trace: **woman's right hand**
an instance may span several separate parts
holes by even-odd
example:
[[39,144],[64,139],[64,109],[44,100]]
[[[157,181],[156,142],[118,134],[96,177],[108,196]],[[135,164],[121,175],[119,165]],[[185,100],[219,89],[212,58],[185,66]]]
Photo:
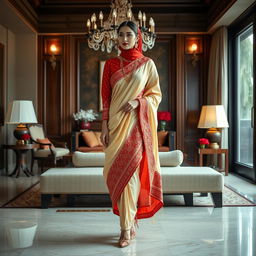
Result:
[[102,123],[102,130],[100,138],[102,143],[105,146],[103,147],[107,147],[109,142],[109,132],[108,127],[107,120],[103,120]]

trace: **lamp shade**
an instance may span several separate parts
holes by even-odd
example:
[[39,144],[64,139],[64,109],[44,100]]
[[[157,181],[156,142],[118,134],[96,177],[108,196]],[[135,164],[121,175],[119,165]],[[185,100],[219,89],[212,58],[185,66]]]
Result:
[[13,124],[32,123],[37,123],[37,119],[35,113],[32,101],[22,100],[16,100],[9,104],[7,113],[5,121],[5,123],[9,124]]
[[229,126],[226,115],[223,105],[204,105],[206,106],[202,106],[202,108],[198,125],[198,128],[222,128],[229,127]]

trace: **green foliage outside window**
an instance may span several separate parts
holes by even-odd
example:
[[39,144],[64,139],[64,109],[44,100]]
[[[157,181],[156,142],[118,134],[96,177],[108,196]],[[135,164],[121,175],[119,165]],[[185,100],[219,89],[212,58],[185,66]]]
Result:
[[251,34],[251,35],[247,37],[240,41],[240,75],[239,79],[240,85],[240,118],[243,119],[250,119],[251,117],[251,109],[253,105],[253,34]]

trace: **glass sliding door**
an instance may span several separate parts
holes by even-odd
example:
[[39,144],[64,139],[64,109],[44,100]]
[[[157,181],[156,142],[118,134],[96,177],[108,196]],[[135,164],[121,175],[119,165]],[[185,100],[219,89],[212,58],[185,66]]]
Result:
[[236,35],[235,44],[236,54],[234,69],[236,71],[234,79],[235,83],[235,89],[233,101],[233,123],[234,127],[233,138],[233,167],[235,172],[245,177],[255,181],[254,158],[254,131],[253,127],[254,117],[253,99],[254,91],[254,82],[253,57],[254,53],[253,32],[253,26],[251,25]]

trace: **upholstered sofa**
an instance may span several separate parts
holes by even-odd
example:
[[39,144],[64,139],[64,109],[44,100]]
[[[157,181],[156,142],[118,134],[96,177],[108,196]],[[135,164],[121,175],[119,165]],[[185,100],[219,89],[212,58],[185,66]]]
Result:
[[[75,152],[73,155],[73,161],[74,167],[66,168],[51,168],[41,175],[40,180],[41,190],[42,208],[47,208],[53,194],[67,194],[69,203],[73,201],[75,195],[80,194],[109,194],[103,177],[103,169],[105,158],[105,153],[89,153]],[[183,155],[181,151],[175,150],[176,151],[164,152],[159,152],[163,189],[163,194],[183,194],[186,205],[193,205],[193,193],[211,193],[215,207],[222,207],[222,193],[224,184],[223,175],[211,168],[207,167],[198,167],[180,166],[183,160]]]
[[[74,132],[72,135],[72,151],[87,152],[103,152],[103,146],[99,139],[100,137],[101,132],[99,131],[80,131],[78,132]],[[159,152],[167,152],[176,149],[175,132],[173,131],[158,131],[158,140]]]

